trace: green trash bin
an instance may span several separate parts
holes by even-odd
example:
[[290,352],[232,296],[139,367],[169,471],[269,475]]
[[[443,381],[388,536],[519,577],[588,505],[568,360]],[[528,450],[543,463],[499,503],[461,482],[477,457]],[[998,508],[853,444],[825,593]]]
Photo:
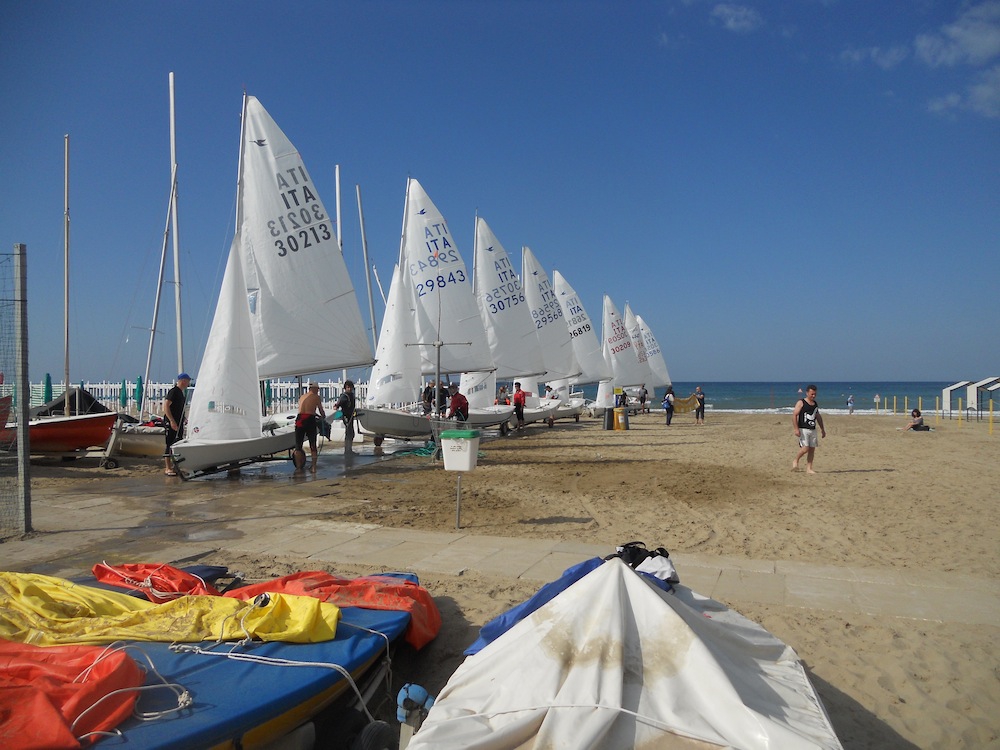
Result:
[[463,472],[472,470],[476,467],[480,440],[480,431],[455,429],[441,431],[441,446],[445,470]]

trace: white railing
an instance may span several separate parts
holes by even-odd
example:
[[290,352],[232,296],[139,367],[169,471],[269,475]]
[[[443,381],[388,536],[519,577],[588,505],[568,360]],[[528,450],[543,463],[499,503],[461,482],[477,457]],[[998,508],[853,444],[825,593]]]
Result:
[[[135,397],[136,383],[125,382],[123,399],[121,382],[84,382],[72,384],[82,387],[109,410],[125,413],[135,417],[139,417],[139,406]],[[266,381],[264,391],[266,414],[282,413],[296,408],[300,396],[308,381],[304,381],[301,390],[298,381]],[[161,414],[162,402],[173,383],[149,383],[143,387],[144,415]],[[342,390],[342,380],[320,382],[320,395],[325,403],[331,403],[338,398]],[[34,408],[46,404],[46,387],[44,383],[30,384],[30,407]],[[51,387],[51,398],[58,398],[65,390],[65,384],[52,382]],[[358,383],[355,390],[359,402],[363,404],[367,389],[367,383]],[[10,394],[14,391],[12,384],[0,385],[0,396]],[[196,389],[196,382],[189,391]]]

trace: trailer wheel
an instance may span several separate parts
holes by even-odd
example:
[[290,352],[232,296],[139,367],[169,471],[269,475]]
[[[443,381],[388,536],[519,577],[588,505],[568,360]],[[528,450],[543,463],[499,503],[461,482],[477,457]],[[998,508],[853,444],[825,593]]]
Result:
[[554,426],[554,422],[555,422],[554,418],[550,417],[549,417],[547,421],[548,426],[551,428]]
[[351,746],[351,750],[388,750],[396,745],[396,739],[389,725],[383,721],[375,721],[366,725],[355,738]]
[[378,447],[382,445],[384,441],[385,437],[384,435],[375,435],[373,439],[374,446]]
[[574,417],[576,423],[577,421],[577,424],[580,420],[580,416],[579,414],[575,414]]
[[509,433],[510,429],[509,424],[506,420],[499,425],[499,431],[501,436],[505,436]]
[[119,465],[118,461],[112,458],[110,458],[105,460],[103,464],[103,468],[108,469],[116,469]]

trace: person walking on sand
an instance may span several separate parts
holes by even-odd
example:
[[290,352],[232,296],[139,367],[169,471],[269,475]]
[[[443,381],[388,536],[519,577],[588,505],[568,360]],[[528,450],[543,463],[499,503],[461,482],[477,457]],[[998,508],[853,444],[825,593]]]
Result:
[[176,376],[175,384],[167,393],[163,403],[163,415],[165,422],[165,475],[170,476],[177,476],[177,470],[172,458],[171,446],[183,437],[183,418],[186,401],[185,393],[191,381],[191,377],[185,371]]
[[698,424],[703,425],[705,418],[705,402],[706,394],[702,391],[701,386],[696,386],[695,392],[692,395],[696,398],[697,405],[694,411],[696,425]]
[[806,389],[805,397],[797,402],[792,417],[794,432],[798,439],[800,448],[792,464],[792,471],[798,470],[799,462],[803,455],[807,457],[807,473],[814,474],[813,465],[815,450],[818,444],[816,430],[817,424],[823,438],[826,438],[825,428],[816,398],[817,389],[815,385],[809,384]]
[[[295,460],[296,468],[304,468],[304,441],[308,438],[312,460],[311,470],[314,474],[317,470],[318,454],[317,446],[318,428],[318,419],[325,419],[326,415],[319,392],[319,384],[312,380],[308,386],[307,390],[299,399],[295,424]],[[303,465],[299,466],[300,461]]]
[[849,393],[846,403],[848,410],[849,415],[853,415],[854,411],[854,395]]
[[638,394],[639,404],[640,404],[639,413],[647,413],[649,410],[646,404],[647,404],[648,392],[646,388],[644,382],[640,387]]
[[667,427],[671,424],[674,411],[674,401],[675,397],[673,387],[669,386],[664,396],[662,404],[665,412],[666,422]]

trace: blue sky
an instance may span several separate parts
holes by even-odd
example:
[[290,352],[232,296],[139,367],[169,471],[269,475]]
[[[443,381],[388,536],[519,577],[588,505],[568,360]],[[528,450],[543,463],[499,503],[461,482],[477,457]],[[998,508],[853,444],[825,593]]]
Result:
[[[387,285],[398,249],[406,177],[417,178],[443,213],[470,264],[475,211],[484,217],[510,253],[527,243],[548,271],[558,268],[598,318],[604,293],[643,316],[661,343],[674,380],[958,380],[997,375],[998,250],[1000,245],[1000,1],[856,0],[563,2],[58,2],[22,0],[0,4],[0,235],[5,253],[18,241],[29,246],[30,377],[63,374],[63,135],[71,135],[71,380],[132,379],[143,372],[169,187],[168,73],[176,78],[185,370],[197,371],[232,231],[242,91],[256,95],[302,154],[328,206],[334,206],[334,164],[341,164],[345,255],[357,290],[366,293],[354,185],[361,186],[369,253]],[[172,288],[161,308],[154,377],[166,381],[176,374]]]

